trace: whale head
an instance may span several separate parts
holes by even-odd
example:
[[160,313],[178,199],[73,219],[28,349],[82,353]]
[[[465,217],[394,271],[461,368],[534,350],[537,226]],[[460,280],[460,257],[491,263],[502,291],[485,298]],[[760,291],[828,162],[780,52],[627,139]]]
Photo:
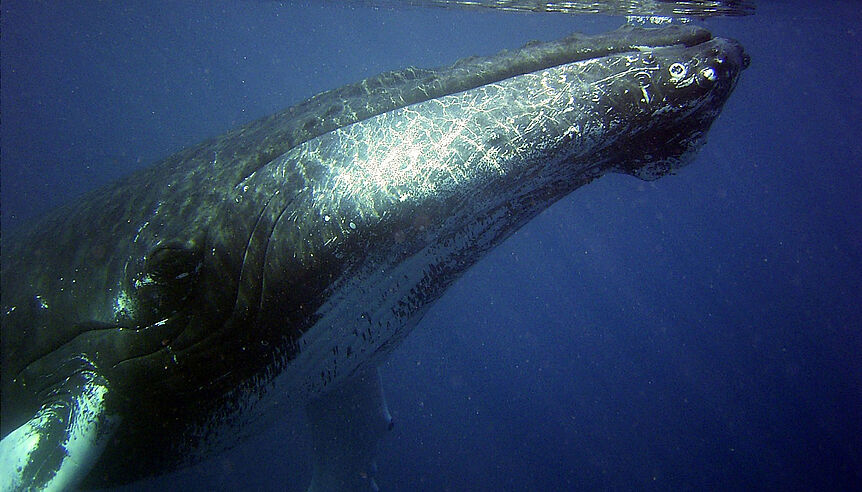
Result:
[[717,116],[734,88],[740,73],[750,64],[750,59],[738,42],[720,38],[710,40],[691,46],[679,45],[654,49],[646,48],[641,52],[632,55],[634,65],[642,67],[629,79],[633,85],[627,94],[637,100],[629,102],[629,111],[620,111],[620,117],[641,126],[622,139],[620,145],[629,150],[629,155],[620,157],[614,170],[652,181],[689,163],[696,150],[703,144],[708,129]]

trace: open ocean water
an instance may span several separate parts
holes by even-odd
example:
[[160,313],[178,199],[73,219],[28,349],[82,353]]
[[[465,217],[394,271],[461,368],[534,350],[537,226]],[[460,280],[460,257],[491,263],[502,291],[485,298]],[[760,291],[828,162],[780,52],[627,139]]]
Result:
[[[702,21],[715,35],[739,39],[753,59],[695,161],[677,174],[649,183],[624,176],[606,176],[555,204],[491,253],[456,283],[383,367],[383,380],[396,426],[380,444],[378,482],[383,490],[749,490],[858,490],[862,485],[862,53],[862,9],[858,2],[759,1],[756,16]],[[50,209],[182,148],[298,102],[321,91],[404,66],[436,67],[469,55],[487,55],[537,39],[552,40],[576,31],[596,33],[616,28],[625,19],[414,8],[394,9],[332,3],[204,2],[6,2],[2,3],[2,234]],[[309,477],[309,440],[300,419],[288,418],[226,453],[189,469],[132,485],[127,490],[303,490]]]

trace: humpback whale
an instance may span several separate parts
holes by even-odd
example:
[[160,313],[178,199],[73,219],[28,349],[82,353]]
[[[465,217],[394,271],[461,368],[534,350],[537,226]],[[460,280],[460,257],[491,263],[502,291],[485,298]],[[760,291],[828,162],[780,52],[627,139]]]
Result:
[[376,442],[391,425],[376,368],[418,322],[437,298],[484,254],[554,202],[606,173],[626,173],[648,181],[676,171],[692,158],[750,60],[740,45],[697,27],[677,25],[654,29],[627,26],[600,36],[575,35],[433,70],[413,68],[387,73],[323,93],[289,109],[194,146],[53,211],[34,224],[2,236],[2,440],[0,444],[0,484],[3,490],[49,490],[122,484],[187,465],[223,448],[289,408],[304,408],[312,424],[314,448],[311,490],[346,490],[373,487],[372,463]]

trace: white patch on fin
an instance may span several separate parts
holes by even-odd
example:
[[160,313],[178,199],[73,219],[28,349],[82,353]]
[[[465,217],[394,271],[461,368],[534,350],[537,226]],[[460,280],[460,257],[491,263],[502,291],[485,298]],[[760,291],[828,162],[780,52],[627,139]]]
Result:
[[[90,470],[102,451],[117,423],[117,418],[105,414],[105,397],[109,389],[104,379],[90,372],[82,372],[66,380],[72,387],[66,386],[56,394],[63,396],[48,402],[28,421],[0,440],[0,491],[27,490],[56,491],[74,489]],[[83,379],[79,384],[71,382]]]

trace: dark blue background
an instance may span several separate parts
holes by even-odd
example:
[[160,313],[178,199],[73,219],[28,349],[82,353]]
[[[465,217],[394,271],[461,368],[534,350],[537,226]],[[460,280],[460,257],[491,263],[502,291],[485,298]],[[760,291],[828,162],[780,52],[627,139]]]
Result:
[[[753,59],[696,161],[676,175],[649,184],[624,176],[607,176],[556,204],[491,253],[450,290],[382,370],[396,427],[381,444],[379,481],[385,490],[500,490],[740,488],[804,489],[849,488],[862,484],[862,279],[862,13],[857,2],[759,2],[756,16],[704,22],[715,34],[740,39]],[[209,136],[283,108],[320,91],[404,65],[439,66],[466,55],[489,54],[536,39],[549,40],[577,31],[596,32],[616,27],[621,19],[458,11],[243,2],[2,2],[2,234],[56,205]],[[308,439],[293,417],[225,454],[186,471],[134,485],[138,491],[155,488],[301,490],[306,483]]]

